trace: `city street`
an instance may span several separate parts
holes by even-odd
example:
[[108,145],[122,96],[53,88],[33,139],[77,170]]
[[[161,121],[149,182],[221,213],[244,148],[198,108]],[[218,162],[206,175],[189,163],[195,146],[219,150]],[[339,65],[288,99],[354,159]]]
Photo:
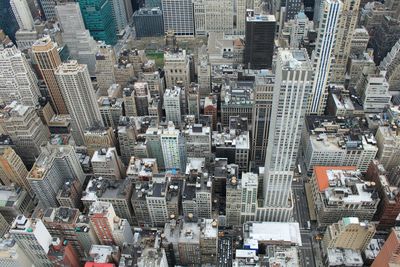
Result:
[[232,266],[233,262],[233,245],[232,238],[230,237],[220,237],[218,241],[218,253],[217,266],[220,267],[228,267]]

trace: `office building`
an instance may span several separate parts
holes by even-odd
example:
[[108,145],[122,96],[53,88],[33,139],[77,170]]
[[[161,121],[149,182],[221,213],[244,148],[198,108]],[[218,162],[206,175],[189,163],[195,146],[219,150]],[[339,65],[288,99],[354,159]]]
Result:
[[88,30],[86,30],[81,11],[78,3],[72,2],[71,3],[67,2],[56,6],[55,8],[57,19],[61,25],[63,42],[67,45],[70,56],[75,59],[81,64],[86,64],[88,69],[91,76],[95,76],[95,57],[97,50],[97,46],[96,42],[90,34]]
[[157,165],[159,166],[160,170],[164,170],[165,168],[164,158],[162,150],[161,141],[161,137],[162,129],[161,129],[154,127],[149,127],[145,133],[146,141],[146,149],[148,153],[148,157],[151,158],[155,158],[157,161]]
[[400,163],[400,139],[398,126],[395,122],[394,125],[386,126],[380,126],[377,130],[375,138],[378,146],[377,158],[387,171],[391,171],[395,169]]
[[192,158],[200,158],[204,157],[207,160],[211,159],[212,156],[211,151],[211,132],[209,126],[203,126],[200,124],[189,125],[189,128],[184,130],[183,134],[185,138],[186,152],[186,156]]
[[[116,216],[113,206],[111,203],[96,201],[90,206],[89,213],[90,221],[93,228],[99,240],[101,245],[115,245],[115,241],[113,236],[114,226],[114,219]],[[93,245],[92,248],[93,250]]]
[[14,239],[10,238],[6,239],[4,239],[0,240],[0,265],[3,266],[15,266],[28,267],[32,265],[30,258],[26,255],[25,251],[18,245]]
[[172,122],[168,122],[168,128],[164,129],[160,137],[160,140],[164,162],[165,169],[169,170],[173,169],[180,170],[182,173],[184,169],[185,171],[186,163],[185,143],[183,134],[178,130],[177,130]]
[[112,11],[112,16],[115,23],[116,33],[117,34],[123,31],[127,25],[128,23],[128,18],[129,18],[130,21],[130,17],[128,17],[127,18],[127,13],[125,3],[127,2],[124,0],[109,0],[111,5]]
[[127,219],[123,219],[118,217],[115,217],[113,222],[114,224],[114,228],[113,235],[116,245],[122,248],[124,243],[125,244],[127,243],[130,244],[134,243],[134,238],[131,227]]
[[25,253],[30,258],[31,262],[38,266],[49,267],[53,266],[53,265],[47,256],[48,251],[51,244],[52,238],[50,234],[40,219],[29,219],[22,215],[20,215],[15,219],[9,232],[11,236]]
[[354,29],[354,30],[350,46],[350,55],[359,54],[361,54],[365,52],[367,48],[367,46],[369,42],[370,37],[368,31],[364,28],[366,27],[360,27],[362,28],[358,28]]
[[0,211],[1,217],[6,221],[8,225],[12,225],[12,223],[17,216],[21,214],[27,215],[33,209],[36,204],[32,196],[32,192],[21,188],[16,186],[0,186],[0,194],[1,198]]
[[377,209],[380,200],[378,196],[375,192],[376,188],[375,184],[362,180],[363,177],[359,171],[356,171],[356,167],[329,167],[315,166],[311,180],[312,192],[316,215],[319,226],[326,226],[336,222],[338,218],[349,217],[353,216],[358,217],[360,221],[371,221]]
[[400,37],[400,21],[386,14],[386,16],[383,16],[383,19],[377,26],[374,30],[374,34],[371,36],[370,43],[371,48],[373,48],[374,52],[374,61],[378,66],[381,62],[391,50],[396,43]]
[[118,142],[120,145],[120,153],[122,162],[127,166],[131,158],[134,154],[135,143],[137,142],[137,134],[135,126],[133,120],[131,121],[129,117],[122,117],[120,121],[120,126],[118,126]]
[[193,2],[194,16],[194,20],[196,36],[205,35],[211,32],[222,32],[226,34],[234,34],[234,3],[231,1],[224,0],[217,3],[217,2],[210,0],[198,0]]
[[38,99],[40,95],[37,79],[24,54],[14,46],[10,47],[4,47],[0,48],[0,100],[2,104],[9,104],[15,100],[19,101],[22,104],[35,107],[38,103]]
[[199,86],[197,85],[192,83],[190,87],[186,90],[187,98],[187,115],[191,115],[195,117],[194,118],[198,119],[200,114],[200,105]]
[[378,150],[377,143],[371,131],[355,123],[350,127],[346,124],[354,121],[350,118],[348,119],[326,116],[307,116],[306,121],[306,126],[303,132],[304,160],[308,171],[310,174],[315,166],[355,166],[362,172],[366,172],[372,159],[374,159]]
[[34,28],[34,22],[28,5],[27,1],[21,0],[10,0],[10,4],[18,24],[20,30],[33,30]]
[[[93,87],[90,78],[88,70],[86,65],[79,64],[74,60],[69,62],[64,63],[57,68],[55,74],[66,104],[71,116],[72,121],[73,137],[78,146],[84,144],[84,137],[83,135],[85,130],[98,124],[102,126],[102,121],[99,109],[97,104]],[[82,100],[77,103],[76,99]]]
[[14,102],[1,110],[0,120],[0,124],[4,132],[12,138],[15,151],[25,164],[27,167],[32,166],[35,161],[36,157],[38,157],[40,153],[40,147],[48,141],[49,136],[49,132],[46,126],[41,121],[35,112],[33,107],[29,106],[21,105],[15,102]]
[[204,101],[204,115],[210,117],[210,125],[213,130],[216,130],[217,120],[217,100],[215,96],[211,96],[206,97]]
[[334,47],[333,54],[335,60],[332,66],[331,80],[338,84],[344,84],[346,77],[345,78],[348,60],[350,53],[353,38],[357,24],[358,19],[360,0],[354,1],[342,1],[342,5],[340,14],[337,26],[337,30]]
[[19,27],[19,26],[15,17],[9,1],[2,1],[0,4],[0,28],[3,29],[5,34],[9,36],[12,41],[15,42],[15,34]]
[[114,49],[108,45],[100,45],[96,54],[96,75],[97,83],[99,90],[98,95],[103,96],[107,96],[107,91],[111,85],[115,84],[114,66],[116,62],[116,58]]
[[242,190],[241,195],[242,196],[241,203],[241,218],[240,223],[242,224],[247,222],[256,220],[257,197],[258,182],[258,178],[257,174],[253,173],[242,173],[241,186]]
[[314,71],[312,92],[310,95],[309,106],[307,114],[315,114],[322,115],[325,110],[328,92],[327,87],[330,80],[330,75],[336,37],[337,28],[339,27],[339,17],[341,14],[342,6],[342,2],[334,0],[324,0],[321,7],[321,11],[323,12],[318,30],[318,35],[316,43],[316,48],[312,55],[312,60],[314,67]]
[[203,218],[212,218],[212,183],[211,178],[206,171],[205,167],[205,163],[204,159],[200,158],[188,158],[188,161],[186,169],[186,181],[184,187],[182,191],[182,205],[183,213],[185,220],[195,222]]
[[236,177],[237,176],[233,176],[228,180],[226,182],[226,203],[225,212],[227,225],[238,226],[241,224],[241,214],[242,202],[241,204],[242,198],[242,191],[241,180]]
[[59,204],[56,198],[57,194],[64,184],[64,179],[68,178],[74,180],[78,180],[81,185],[84,184],[85,176],[82,170],[78,159],[72,146],[48,145],[42,148],[42,152],[37,159],[27,177],[33,191],[41,202],[47,207],[58,207]]
[[117,41],[117,35],[116,37],[117,28],[117,24],[114,18],[114,14],[111,1],[115,0],[79,0],[79,4],[82,14],[83,19],[86,27],[95,40],[100,40],[104,42],[109,45],[115,45]]
[[390,101],[392,97],[389,91],[389,85],[385,77],[385,72],[383,72],[378,70],[373,73],[367,73],[363,72],[356,86],[356,89],[363,103],[364,113],[380,113],[386,108],[390,106]]
[[66,240],[62,239],[58,237],[54,237],[49,248],[48,254],[47,255],[52,264],[56,266],[60,265],[63,266],[79,266],[80,264],[80,259],[74,247]]
[[252,69],[267,69],[272,67],[272,60],[274,52],[274,43],[276,28],[276,21],[275,16],[271,15],[258,15],[256,16],[250,16],[246,17],[246,28],[245,43],[246,41],[244,56],[244,63],[247,68]]
[[394,91],[392,90],[397,90],[400,86],[400,69],[399,65],[400,53],[400,41],[397,41],[395,45],[392,47],[390,51],[385,57],[382,61],[379,66],[379,69],[386,71],[386,76],[385,76],[389,85],[389,90]]
[[[265,177],[263,183],[264,189],[263,193],[264,201],[264,207],[266,207],[266,218],[273,221],[287,221],[291,212],[289,200],[291,184],[293,176],[293,172],[302,132],[306,107],[311,88],[312,66],[305,49],[301,50],[279,50],[278,55],[276,81],[274,88],[273,102],[265,165]],[[295,83],[293,79],[298,79]]]
[[89,208],[94,202],[99,201],[104,202],[111,203],[116,215],[123,219],[127,219],[131,225],[136,225],[135,216],[131,205],[130,200],[132,193],[132,185],[131,180],[127,179],[117,181],[100,177],[101,178],[94,178],[90,180],[86,188],[82,194],[82,201],[85,207],[85,208]]
[[23,188],[27,191],[30,191],[31,189],[30,185],[26,178],[28,171],[21,159],[16,153],[13,148],[7,147],[1,151],[0,156],[0,180],[2,184],[8,186],[12,184],[12,183],[19,186]]
[[312,20],[310,21],[304,12],[300,11],[294,16],[293,20],[288,22],[290,29],[290,48],[295,49],[299,48],[301,43],[306,39],[308,38],[308,35],[309,31],[314,29],[314,24]]
[[81,195],[82,187],[79,181],[77,180],[70,179],[66,179],[66,180],[61,188],[58,192],[56,198],[61,207],[80,208],[81,208]]
[[90,250],[93,245],[97,245],[100,243],[98,238],[94,230],[94,228],[91,224],[90,217],[87,215],[82,215],[78,217],[78,218],[75,229],[75,233],[78,240],[82,247],[82,253],[87,256],[89,255]]
[[211,264],[216,264],[217,260],[218,242],[218,221],[211,219],[205,219],[201,221],[200,230],[201,228],[200,241],[200,251],[201,255],[202,263]]
[[349,249],[361,251],[365,250],[369,244],[375,233],[375,227],[373,223],[360,221],[357,217],[344,217],[337,223],[328,226],[324,235],[323,242],[324,248],[332,248]]
[[87,153],[91,158],[95,152],[103,148],[115,147],[117,143],[113,128],[109,127],[94,126],[88,129],[84,132],[85,144],[87,149]]
[[108,148],[102,148],[94,152],[91,162],[93,167],[93,172],[96,177],[101,177],[115,180],[119,180],[125,177],[125,168],[118,155],[115,147],[110,147]]
[[258,166],[262,166],[265,162],[265,158],[268,141],[269,128],[270,120],[271,120],[272,104],[274,85],[274,79],[272,74],[267,75],[258,75],[255,77],[254,92],[254,99],[252,111],[252,124],[251,153],[250,157],[253,162]]
[[181,121],[182,114],[181,111],[181,93],[184,93],[180,87],[175,86],[170,89],[166,89],[164,95],[163,100],[164,98],[164,105],[166,116],[166,121],[168,122],[172,122],[177,125],[180,125]]
[[52,42],[49,37],[45,37],[40,39],[33,44],[32,49],[33,54],[39,68],[41,74],[46,84],[51,100],[54,111],[58,114],[69,114],[63,98],[60,88],[57,83],[56,76],[55,78],[54,72],[61,63],[61,59],[58,52],[58,48],[56,43]]
[[379,267],[383,266],[387,267],[390,266],[394,266],[400,264],[399,256],[400,236],[400,229],[396,227],[392,229],[388,238],[385,242],[379,253],[375,259],[371,266],[374,267]]
[[104,126],[110,128],[115,129],[118,127],[119,119],[123,114],[123,98],[115,98],[107,96],[100,96],[97,101]]
[[380,200],[377,211],[374,217],[374,221],[378,221],[377,227],[379,230],[384,229],[389,229],[396,225],[396,219],[400,211],[400,197],[399,193],[398,188],[393,182],[389,180],[389,175],[384,168],[382,164],[377,160],[373,160],[370,165],[366,174],[366,178],[370,181],[372,181],[376,184],[377,192],[379,196]]
[[177,52],[169,52],[171,51],[164,52],[164,67],[166,83],[167,88],[172,88],[173,86],[177,86],[188,87],[190,84],[190,62],[189,57],[186,53],[186,50],[181,50]]
[[194,36],[195,32],[194,26],[193,11],[193,5],[191,0],[161,0],[161,8],[163,13],[164,27],[164,31],[167,32],[172,31],[177,36],[189,37]]
[[159,7],[155,7],[150,9],[148,8],[142,8],[134,12],[133,17],[133,21],[135,26],[136,32],[136,36],[140,38],[145,37],[154,37],[163,36],[165,32],[164,33],[164,28],[162,12]]
[[126,174],[127,178],[131,179],[134,183],[138,181],[148,181],[152,180],[153,175],[158,174],[158,167],[156,159],[152,158],[143,158],[131,157],[131,158],[128,165]]
[[349,67],[348,71],[350,76],[349,87],[354,88],[360,79],[363,74],[364,68],[367,73],[372,71],[372,70],[376,69],[375,64],[373,60],[373,58],[369,53],[365,52],[358,54],[351,54],[349,60]]
[[302,2],[299,0],[286,0],[286,6],[285,4],[286,9],[285,12],[286,18],[285,16],[285,21],[288,21],[295,18],[298,13],[302,12],[305,16],[304,12],[301,11],[302,8]]

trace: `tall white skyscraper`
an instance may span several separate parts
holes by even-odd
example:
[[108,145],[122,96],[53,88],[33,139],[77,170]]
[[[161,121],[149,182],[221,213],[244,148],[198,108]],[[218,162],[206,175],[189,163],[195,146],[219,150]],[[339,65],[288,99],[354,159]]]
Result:
[[167,129],[164,129],[161,135],[161,145],[165,166],[167,170],[175,169],[183,171],[185,170],[186,163],[185,148],[185,144],[183,135],[181,134],[179,130],[175,129],[175,125],[171,122],[169,122]]
[[291,185],[295,163],[298,151],[308,98],[311,90],[312,66],[305,49],[300,50],[279,50],[278,55],[276,69],[276,81],[274,86],[273,103],[265,165],[264,190],[263,194],[266,211],[265,219],[273,221],[288,221],[291,215],[291,209],[292,203],[289,202]]
[[11,0],[10,3],[12,9],[20,29],[21,30],[33,30],[34,28],[34,23],[28,4],[26,0]]
[[164,95],[164,106],[166,114],[166,119],[167,121],[171,121],[176,124],[179,125],[181,122],[181,88],[176,86],[174,86],[174,87],[170,89],[166,89]]
[[38,104],[38,100],[40,93],[37,79],[23,53],[14,46],[4,48],[0,46],[0,101],[4,104],[10,104],[12,101],[17,100],[22,104],[29,106],[35,106]]
[[342,2],[338,0],[324,0],[321,10],[321,18],[319,23],[318,36],[315,49],[313,52],[312,59],[314,67],[314,73],[312,93],[310,97],[309,106],[307,113],[312,114],[323,114],[326,104],[328,92],[327,87],[330,78],[331,66],[333,58],[333,54],[337,29],[342,8]]
[[178,36],[193,36],[194,34],[193,7],[192,0],[161,0],[164,24],[164,31],[173,31]]
[[96,62],[95,57],[97,50],[97,44],[96,42],[85,27],[79,4],[71,2],[57,5],[55,8],[58,20],[60,22],[62,30],[62,35],[64,43],[67,44],[71,57],[77,60],[81,64],[87,64],[89,72],[91,76],[95,76],[95,66]]
[[73,60],[59,66],[55,72],[56,77],[60,87],[63,97],[72,119],[72,127],[73,131],[72,133],[76,143],[79,145],[84,145],[84,131],[89,128],[98,125],[103,126],[103,124],[99,108],[97,103],[96,98],[87,67],[86,65],[80,64],[77,61]]

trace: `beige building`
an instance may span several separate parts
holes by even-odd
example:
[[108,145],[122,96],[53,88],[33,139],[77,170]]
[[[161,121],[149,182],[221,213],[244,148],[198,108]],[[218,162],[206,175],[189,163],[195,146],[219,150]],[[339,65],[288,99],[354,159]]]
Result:
[[189,57],[187,54],[186,50],[181,50],[175,53],[169,51],[164,53],[164,68],[167,88],[171,88],[177,85],[186,87],[190,85],[190,74]]
[[378,149],[377,157],[381,163],[387,171],[391,171],[400,164],[400,129],[395,124],[390,126],[382,126],[378,128],[376,134],[376,138]]
[[3,185],[9,185],[13,183],[24,188],[28,193],[31,189],[30,185],[26,178],[28,171],[21,159],[15,152],[11,147],[7,147],[1,152],[0,159],[0,179]]
[[105,128],[107,127],[102,127],[98,126],[100,127],[94,127],[87,129],[84,133],[85,142],[87,149],[87,151],[88,155],[93,156],[94,152],[102,148],[107,147],[115,147],[116,143],[116,138],[112,128],[111,127]]
[[110,86],[115,83],[114,66],[116,62],[116,58],[114,50],[110,45],[101,44],[98,48],[96,55],[96,76],[98,87],[98,95],[104,96],[107,95],[107,91]]
[[327,227],[324,237],[323,241],[324,249],[332,248],[349,249],[361,251],[365,250],[369,244],[372,238],[375,233],[375,228],[374,224],[367,222],[362,222],[356,217],[345,217],[337,223],[335,223]]
[[38,40],[33,44],[32,49],[33,54],[47,87],[50,95],[54,110],[58,114],[68,114],[67,106],[66,105],[59,86],[56,79],[54,72],[61,64],[61,59],[58,53],[58,48],[56,43],[52,42],[49,36],[43,38]]
[[91,160],[95,177],[100,177],[112,179],[119,180],[125,177],[125,168],[117,153],[115,147],[111,147],[107,148],[103,148],[95,151]]

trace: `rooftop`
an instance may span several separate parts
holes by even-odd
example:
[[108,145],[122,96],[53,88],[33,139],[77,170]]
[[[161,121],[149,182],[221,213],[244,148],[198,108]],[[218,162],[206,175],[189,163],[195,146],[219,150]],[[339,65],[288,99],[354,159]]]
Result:
[[247,131],[243,131],[243,132],[232,129],[230,131],[227,127],[223,132],[213,131],[212,136],[212,142],[213,146],[220,147],[227,147],[239,149],[250,149],[250,141],[249,132]]
[[131,179],[118,180],[108,179],[100,177],[98,178],[93,178],[89,181],[85,191],[82,192],[82,201],[95,201],[98,199],[122,199],[120,200],[126,199],[128,194],[131,187]]
[[327,250],[327,254],[328,260],[330,266],[363,266],[363,262],[362,257],[360,252],[358,251],[347,249],[328,248]]
[[302,244],[299,225],[298,223],[269,222],[260,222],[262,223],[254,222],[248,222],[243,225],[243,236],[244,240],[250,239],[255,240],[259,242],[273,243],[292,244],[301,246]]
[[92,258],[93,258],[95,263],[107,263],[109,259],[113,254],[118,253],[119,249],[117,246],[96,245],[95,245],[92,245],[92,246],[89,253]]

